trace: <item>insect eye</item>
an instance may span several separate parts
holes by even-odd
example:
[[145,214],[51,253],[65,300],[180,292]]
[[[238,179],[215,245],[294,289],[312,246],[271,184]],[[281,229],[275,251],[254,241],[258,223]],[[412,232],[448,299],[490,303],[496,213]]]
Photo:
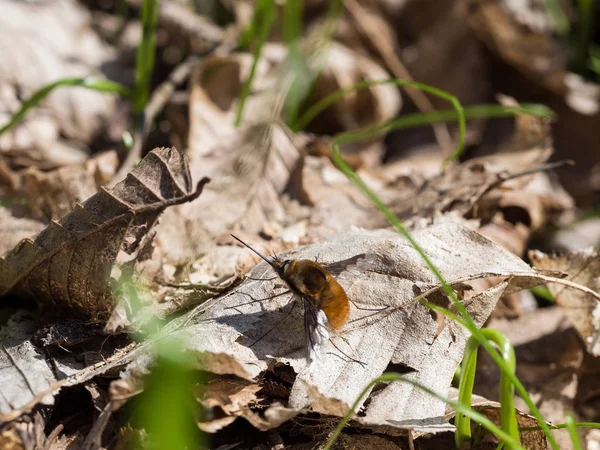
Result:
[[285,260],[284,260],[283,264],[282,268],[283,266],[283,271],[286,272],[291,262],[291,260],[287,259]]

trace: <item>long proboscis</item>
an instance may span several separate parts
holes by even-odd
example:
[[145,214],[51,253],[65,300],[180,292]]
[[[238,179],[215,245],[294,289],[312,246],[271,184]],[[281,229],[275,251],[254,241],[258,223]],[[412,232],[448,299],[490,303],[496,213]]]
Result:
[[231,236],[245,246],[256,254],[276,270],[277,270],[277,266],[271,261],[269,260],[259,252],[251,246],[239,238],[234,235],[230,233]]

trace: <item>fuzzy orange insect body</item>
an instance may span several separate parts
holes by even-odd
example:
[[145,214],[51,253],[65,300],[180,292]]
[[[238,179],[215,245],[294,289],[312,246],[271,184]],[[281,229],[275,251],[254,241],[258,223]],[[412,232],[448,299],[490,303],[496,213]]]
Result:
[[313,306],[323,311],[327,318],[329,324],[335,331],[340,329],[347,323],[350,312],[349,300],[343,288],[325,268],[316,262],[309,260],[291,260],[286,267],[284,263],[283,279],[295,293],[306,296],[313,302]]
[[318,349],[329,336],[328,329],[338,331],[347,323],[350,312],[349,298],[342,287],[330,273],[321,265],[316,262],[304,259],[298,260],[281,260],[276,257],[271,261],[236,236],[231,235],[237,240],[254,252],[270,265],[287,285],[297,298],[302,300],[304,305],[304,322],[307,350],[307,357],[310,363],[318,356]]

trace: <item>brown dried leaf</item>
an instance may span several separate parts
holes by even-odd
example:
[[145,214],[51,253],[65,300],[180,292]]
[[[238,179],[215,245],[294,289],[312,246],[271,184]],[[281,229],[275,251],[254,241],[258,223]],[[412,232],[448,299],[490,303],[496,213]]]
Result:
[[[0,170],[7,183],[0,187],[0,201],[6,199],[7,204],[13,199],[12,210],[19,215],[48,223],[51,220],[57,220],[73,209],[77,203],[81,202],[95,194],[101,186],[107,183],[115,172],[119,162],[115,151],[97,154],[80,164],[65,165],[49,171],[43,171],[33,167],[17,171],[11,170],[0,162]],[[18,199],[18,206],[14,204],[14,199]]]
[[[29,313],[19,312],[12,316],[8,323],[3,326],[0,331],[0,342],[2,342],[2,348],[0,352],[0,363],[5,369],[0,372],[0,413],[6,414],[26,404],[37,395],[41,394],[36,403],[40,402],[47,405],[53,403],[52,391],[45,392],[56,383],[56,379],[43,354],[28,339],[36,330],[36,323]],[[70,375],[82,368],[81,363],[75,364],[62,364],[58,362],[57,366],[60,371],[66,375]],[[17,417],[5,418],[0,415],[0,422],[12,420]]]
[[[314,205],[310,210],[310,214],[303,213],[310,219],[308,233],[313,239],[322,239],[335,233],[353,226],[361,226],[367,228],[375,228],[382,223],[382,215],[347,178],[343,173],[338,170],[328,158],[310,156],[305,158],[305,163],[302,169],[302,178],[304,183],[309,204]],[[381,197],[385,199],[387,191],[381,190],[379,186],[373,186]],[[360,174],[369,185],[370,178],[360,171]]]
[[32,238],[45,228],[45,223],[39,221],[17,216],[11,212],[11,208],[0,206],[0,255],[4,255],[22,240],[28,238]]
[[[354,129],[382,123],[395,117],[402,105],[400,95],[396,85],[378,85],[346,94],[338,101],[324,111],[311,122],[310,129],[320,132],[330,134],[336,131]],[[355,51],[336,42],[332,42],[319,53],[314,56],[315,66],[322,65],[319,76],[311,90],[308,104],[313,104],[337,90],[348,88],[361,81],[370,80],[385,80],[390,78],[389,74],[380,66],[371,59],[360,54]]]
[[[161,221],[156,240],[168,262],[177,265],[189,264],[209,252],[215,238],[228,229],[240,228],[256,234],[272,223],[285,225],[288,220],[285,203],[282,198],[292,173],[302,162],[301,155],[294,138],[280,125],[267,123],[248,127],[216,146],[209,155],[202,159],[202,173],[210,172],[212,181],[199,201],[191,205],[183,205],[168,212]],[[187,233],[180,233],[183,226]],[[223,263],[215,260],[214,265]],[[208,273],[215,272],[208,267]],[[233,274],[233,266],[228,273]]]
[[451,212],[462,216],[481,219],[485,222],[493,221],[498,212],[505,216],[496,220],[501,224],[509,220],[514,224],[520,222],[526,225],[529,233],[549,223],[559,223],[572,212],[574,205],[572,198],[543,173],[533,173],[511,179],[512,176],[531,170],[534,171],[544,163],[551,154],[551,148],[534,147],[517,153],[503,153],[498,155],[473,159],[448,169],[443,173],[426,181],[420,188],[409,191],[401,198],[390,203],[396,214],[410,225],[432,222],[436,217]]
[[258,384],[237,378],[221,378],[212,381],[205,385],[197,385],[195,392],[196,400],[205,408],[214,411],[211,415],[214,419],[207,421],[199,421],[199,427],[204,431],[213,433],[223,428],[233,422],[237,416],[248,417],[259,416],[251,411],[249,405],[254,404],[258,402],[257,394],[261,388]]
[[4,428],[0,434],[0,447],[7,450],[18,450],[25,449],[23,439],[19,435],[17,426],[11,426]]
[[[173,208],[165,214],[158,229],[156,242],[163,253],[163,260],[176,266],[193,264],[200,256],[208,255],[207,262],[223,265],[219,259],[231,259],[215,257],[212,247],[216,238],[225,230],[237,227],[256,233],[262,231],[273,223],[279,226],[287,221],[286,205],[282,197],[293,175],[302,165],[301,150],[305,137],[293,135],[273,117],[273,109],[277,109],[278,87],[280,83],[275,77],[273,65],[278,56],[270,56],[278,46],[269,46],[257,69],[257,78],[245,110],[246,121],[237,129],[233,124],[240,86],[251,63],[251,55],[239,55],[209,58],[200,65],[194,75],[191,82],[189,149],[191,171],[195,178],[208,173],[213,181],[205,190],[202,202]],[[203,275],[225,275],[219,270],[206,266]],[[233,263],[228,274],[233,273]],[[180,233],[183,226],[187,233]]]
[[[564,85],[563,80],[568,57],[566,50],[554,36],[548,26],[531,26],[534,22],[525,25],[521,23],[518,16],[506,6],[509,2],[502,0],[497,0],[482,2],[475,0],[469,0],[468,16],[467,20],[478,36],[492,51],[499,54],[503,59],[529,77],[555,92],[564,92]],[[540,8],[544,12],[539,17],[546,23],[550,23],[550,19],[544,9]]]
[[[600,86],[568,71],[569,60],[568,49],[558,38],[553,29],[553,22],[546,8],[541,4],[536,9],[533,2],[510,2],[506,0],[496,0],[484,2],[469,0],[468,21],[477,34],[491,50],[534,82],[541,85],[564,98],[564,102],[574,111],[582,115],[595,116],[600,110]],[[561,8],[570,8],[569,2],[561,2]],[[514,5],[519,5],[521,9],[516,9]]]
[[[584,341],[588,351],[595,356],[600,356],[600,301],[586,293],[567,289],[563,286],[550,284],[549,288],[558,304],[564,308],[567,316]],[[600,292],[600,255],[593,248],[561,255],[548,255],[538,251],[530,251],[529,256],[534,266],[539,268],[562,271],[569,274],[568,279],[577,283],[588,287],[596,292]]]
[[[114,51],[104,45],[92,29],[90,14],[81,5],[63,0],[47,3],[29,4],[1,0],[2,13],[0,20],[0,81],[0,124],[4,125],[19,108],[22,100],[42,86],[63,78],[94,76],[102,76],[100,67],[107,66],[115,57]],[[41,106],[29,112],[21,123],[0,137],[0,152],[10,152],[12,156],[25,158],[24,164],[51,162],[56,165],[81,162],[86,158],[87,151],[81,143],[88,143],[101,131],[110,117],[114,115],[117,104],[116,95],[75,88],[56,89],[43,101]]]
[[208,179],[201,180],[195,191],[184,155],[173,148],[161,148],[150,152],[127,177],[112,190],[103,189],[80,205],[58,222],[53,222],[34,241],[28,240],[23,241],[0,261],[0,294],[10,294],[33,299],[45,307],[71,308],[79,312],[97,319],[105,319],[115,305],[108,285],[114,263],[120,251],[130,254],[135,251],[163,211],[169,206],[190,201],[198,197]]
[[[439,292],[439,284],[410,245],[388,231],[364,232],[341,235],[334,240],[295,252],[291,256],[326,259],[330,261],[348,260],[362,250],[378,256],[352,270],[353,275],[338,278],[354,302],[362,306],[391,305],[387,311],[353,311],[352,321],[336,340],[338,346],[351,356],[367,363],[366,368],[345,360],[332,347],[314,367],[306,368],[301,316],[293,314],[283,330],[280,326],[251,348],[247,346],[276,323],[285,313],[280,306],[290,299],[283,296],[259,303],[248,304],[249,296],[264,298],[273,292],[273,281],[248,280],[231,293],[203,304],[168,324],[156,338],[177,334],[188,345],[181,350],[197,351],[200,368],[219,374],[234,374],[251,381],[275,363],[289,364],[298,375],[285,380],[293,383],[288,406],[271,403],[261,416],[246,414],[259,429],[275,427],[312,405],[313,410],[336,415],[344,413],[362,387],[385,370],[389,362],[404,364],[419,371],[412,376],[442,392],[446,391],[462,353],[467,334],[448,323],[440,330],[438,320],[413,298],[419,294],[443,305],[448,302]],[[3,329],[6,352],[0,353],[0,365],[11,369],[0,372],[0,398],[7,400],[0,404],[0,421],[10,421],[42,402],[51,403],[53,394],[62,386],[77,385],[109,370],[131,363],[125,373],[123,389],[115,390],[113,401],[121,402],[141,390],[135,379],[151,367],[154,357],[153,342],[134,344],[110,353],[105,359],[86,367],[70,356],[55,361],[58,371],[68,376],[57,382],[42,353],[27,339],[35,330],[33,320],[14,316],[13,322]],[[470,313],[479,325],[485,321],[499,296],[505,291],[549,280],[536,273],[518,258],[472,231],[454,224],[445,224],[416,232],[415,237],[450,283],[462,289],[465,281],[487,277],[510,278],[510,283],[504,281],[489,290],[462,298]],[[423,394],[400,383],[392,383],[383,390],[393,392],[399,390],[412,400],[390,409],[383,395],[369,404],[364,424],[429,431],[433,428],[449,427],[440,422],[445,405],[434,402],[423,402]],[[269,268],[262,264],[253,271],[253,278],[272,275]],[[428,406],[422,410],[414,407],[422,402]],[[249,412],[240,405],[239,415]]]
[[[487,101],[491,86],[490,77],[486,66],[485,55],[472,30],[465,26],[464,9],[464,2],[438,2],[434,0],[424,0],[419,2],[406,1],[406,7],[392,23],[396,30],[402,30],[403,44],[408,37],[409,42],[400,49],[399,53],[414,79],[453,94],[464,104],[474,104]],[[447,108],[447,104],[444,100],[431,96],[431,102],[438,108]]]

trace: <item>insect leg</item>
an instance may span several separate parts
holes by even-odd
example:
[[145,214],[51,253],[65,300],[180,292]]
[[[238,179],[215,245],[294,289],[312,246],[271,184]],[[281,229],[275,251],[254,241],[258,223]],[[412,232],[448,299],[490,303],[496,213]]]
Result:
[[279,278],[280,277],[276,276],[269,278],[255,278],[247,276],[246,279],[254,281],[271,281]]
[[391,307],[389,306],[385,306],[381,308],[366,308],[358,306],[357,304],[350,299],[348,299],[354,306],[355,308],[359,310],[372,311],[383,311],[389,308]]
[[229,306],[223,309],[234,309],[239,307],[248,305],[261,302],[264,301],[273,299],[289,293],[291,291],[287,290],[280,293],[264,298],[258,299],[254,299],[251,295],[247,293],[239,292],[239,294],[245,295],[251,298],[253,300],[248,302],[232,306]]
[[290,309],[283,318],[278,321],[273,327],[248,346],[249,348],[253,346],[269,334],[291,315],[295,307],[296,301],[294,298],[291,303],[292,303],[292,305]]
[[[357,363],[363,366],[364,368],[366,365],[366,363],[351,357],[340,349],[333,341],[330,337],[329,341],[343,356],[347,358],[348,361],[351,362]],[[339,357],[338,355],[335,355],[335,353],[330,353],[332,354]]]

